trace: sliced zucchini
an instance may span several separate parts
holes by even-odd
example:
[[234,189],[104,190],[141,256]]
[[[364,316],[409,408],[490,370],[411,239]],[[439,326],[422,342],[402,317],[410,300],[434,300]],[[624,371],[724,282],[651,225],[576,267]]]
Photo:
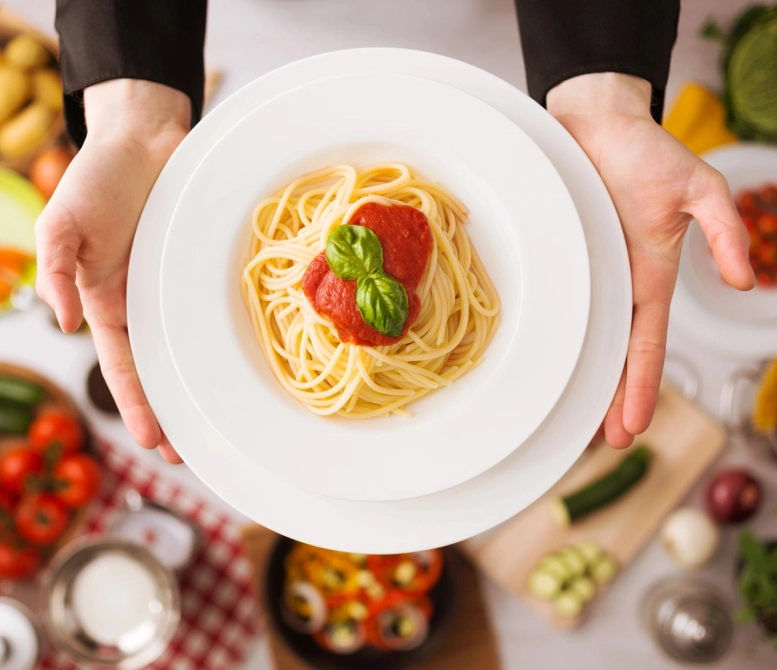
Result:
[[589,566],[603,553],[601,546],[596,542],[592,540],[587,540],[581,542],[576,545],[577,549],[584,557]]
[[602,586],[607,584],[613,580],[618,571],[618,565],[615,559],[610,554],[603,554],[600,558],[593,563],[590,569],[590,575],[598,585]]
[[537,568],[530,573],[528,580],[528,590],[535,596],[544,600],[551,600],[562,590],[563,582],[558,577],[542,568]]
[[566,564],[574,577],[579,577],[585,574],[588,564],[582,553],[574,547],[568,547],[561,550],[557,553],[558,557]]
[[573,618],[578,616],[582,611],[584,603],[583,599],[575,592],[571,590],[565,590],[553,600],[553,605],[556,613],[565,618]]
[[539,567],[544,570],[556,576],[561,582],[566,582],[573,578],[574,574],[565,561],[563,561],[557,554],[553,554],[546,557],[540,562]]
[[593,580],[587,577],[579,577],[570,584],[569,589],[574,592],[586,603],[593,599],[596,592],[596,586]]
[[566,527],[593,512],[611,503],[622,496],[643,478],[647,472],[652,456],[651,450],[645,446],[637,446],[626,456],[616,468],[599,479],[570,495],[558,498],[553,503],[553,515],[560,527]]

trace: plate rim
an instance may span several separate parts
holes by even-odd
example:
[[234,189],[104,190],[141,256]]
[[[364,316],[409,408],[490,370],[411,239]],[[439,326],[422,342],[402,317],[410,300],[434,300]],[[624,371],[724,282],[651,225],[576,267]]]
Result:
[[[777,326],[765,326],[754,323],[746,323],[727,318],[708,309],[696,298],[684,280],[685,273],[693,270],[685,267],[688,262],[686,244],[690,236],[686,235],[681,256],[681,263],[670,312],[670,326],[713,350],[741,360],[755,360],[770,356],[777,352]],[[716,148],[702,154],[701,158],[727,178],[731,169],[729,161],[738,159],[740,155],[756,153],[769,156],[777,171],[777,148],[754,142],[740,142]]]
[[[428,495],[456,486],[490,469],[522,444],[538,428],[556,404],[576,367],[587,329],[590,307],[590,262],[579,214],[563,180],[533,140],[499,111],[460,89],[426,79],[401,74],[383,75],[337,75],[299,86],[255,108],[215,142],[188,179],[167,226],[160,273],[161,312],[166,341],[178,376],[196,408],[222,438],[264,470],[297,487],[321,495],[360,501],[392,501]],[[413,111],[425,134],[433,123],[435,100],[474,119],[477,111],[487,132],[501,135],[481,147],[482,137],[471,141],[470,159],[480,155],[477,173],[493,169],[491,185],[511,218],[525,223],[515,229],[522,255],[519,286],[520,304],[513,331],[501,334],[500,365],[490,362],[487,392],[481,387],[476,395],[464,388],[465,379],[457,381],[456,397],[469,396],[467,410],[441,420],[430,413],[411,426],[395,420],[387,432],[358,422],[323,421],[289,399],[280,384],[269,389],[267,381],[251,370],[252,361],[239,342],[230,303],[220,303],[210,291],[222,292],[227,275],[221,247],[213,264],[216,281],[200,285],[194,269],[203,263],[201,247],[232,246],[247,222],[237,223],[237,209],[243,210],[244,188],[256,178],[239,163],[231,170],[239,148],[267,134],[268,116],[286,116],[287,108],[310,110],[301,100],[324,87],[341,91],[333,97],[340,101],[349,90],[361,95],[375,86],[425,99],[421,113]],[[257,442],[256,417],[285,416],[286,425],[294,425],[294,443],[311,444],[324,438],[334,444],[326,455],[269,448],[249,450]],[[229,236],[216,236],[212,226],[198,234],[198,212],[221,208],[229,219]],[[548,332],[563,333],[566,346],[553,348],[555,367],[540,366],[535,358]],[[555,246],[571,276],[562,281],[556,265],[545,263],[536,251],[548,248],[560,236],[565,244]],[[190,336],[199,323],[186,297],[189,293],[211,305],[207,321],[196,341]],[[472,449],[472,443],[485,425],[493,429],[489,449]],[[228,195],[219,199],[219,208],[199,194],[219,183]],[[536,386],[513,387],[505,371],[518,378],[544,378],[539,393]],[[369,450],[354,450],[349,441],[356,431],[370,439]],[[518,197],[508,184],[539,175]],[[511,407],[533,407],[520,423],[512,420]],[[201,364],[203,343],[215,358],[207,373]],[[295,124],[296,147],[307,146],[305,129]],[[282,430],[262,424],[274,445],[282,437]],[[548,225],[535,225],[544,208],[553,207]],[[515,150],[483,152],[483,146],[497,147],[508,140]],[[240,392],[221,399],[212,389],[240,388]],[[189,233],[208,239],[195,246],[189,243]],[[499,235],[512,238],[511,229],[501,226]],[[456,119],[450,117],[449,133],[456,133]],[[262,397],[261,407],[254,407],[251,399]],[[313,466],[298,467],[300,456]],[[502,288],[503,304],[512,291]],[[410,472],[403,464],[410,459],[415,465]],[[450,137],[438,137],[430,130],[437,144]],[[264,174],[270,182],[274,170],[267,169]],[[466,140],[451,153],[464,151]],[[288,156],[280,155],[277,162],[287,163]],[[368,476],[380,467],[380,477]],[[526,193],[536,193],[539,197],[526,199]],[[510,167],[519,173],[507,178]]]
[[[319,546],[370,553],[396,553],[452,544],[486,531],[507,520],[545,493],[575,462],[597,430],[619,382],[625,359],[631,320],[632,291],[627,252],[620,224],[611,198],[589,159],[564,128],[534,101],[507,82],[475,66],[448,57],[427,52],[381,47],[330,52],[291,63],[250,83],[214,109],[187,138],[160,175],[141,218],[130,262],[130,282],[128,287],[129,329],[141,380],[163,428],[188,461],[191,469],[214,493],[241,512],[277,532]],[[143,291],[144,273],[145,253],[154,251],[155,213],[177,192],[176,179],[188,160],[197,164],[198,145],[206,145],[210,136],[243,117],[240,106],[273,96],[272,88],[290,87],[293,81],[317,79],[338,68],[346,72],[367,71],[406,72],[450,83],[496,106],[531,135],[562,174],[576,179],[565,181],[583,219],[611,229],[599,240],[587,238],[590,255],[609,243],[608,259],[613,265],[613,274],[595,296],[596,310],[606,309],[598,301],[609,303],[612,313],[597,317],[602,337],[587,337],[584,345],[597,367],[590,386],[581,380],[581,358],[569,386],[584,386],[586,392],[563,398],[550,418],[538,431],[549,432],[562,405],[576,428],[545,466],[552,468],[543,481],[532,480],[522,492],[515,484],[513,458],[509,458],[480,477],[441,494],[394,503],[360,503],[334,500],[301,492],[263,474],[260,468],[249,474],[251,464],[225,444],[207,445],[201,433],[189,429],[190,414],[175,401],[176,378],[163,379],[173,366],[159,350],[151,312]],[[203,451],[220,448],[237,467],[236,474],[215,472]],[[516,452],[525,460],[537,446],[526,445]]]

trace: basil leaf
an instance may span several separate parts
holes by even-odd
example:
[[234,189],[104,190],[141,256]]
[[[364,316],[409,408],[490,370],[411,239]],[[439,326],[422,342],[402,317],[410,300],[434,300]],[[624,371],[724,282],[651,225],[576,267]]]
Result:
[[355,297],[357,305],[365,322],[379,332],[390,337],[400,337],[409,313],[408,297],[402,283],[380,270],[359,278]]
[[326,257],[329,265],[335,275],[344,280],[358,279],[382,268],[383,262],[382,247],[378,238],[373,231],[366,227],[355,225],[341,225],[334,229],[327,238]]

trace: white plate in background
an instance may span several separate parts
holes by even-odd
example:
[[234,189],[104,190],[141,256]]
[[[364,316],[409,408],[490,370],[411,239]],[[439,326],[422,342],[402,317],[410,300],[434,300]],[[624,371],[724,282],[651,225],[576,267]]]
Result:
[[[741,292],[727,285],[721,277],[699,224],[693,221],[684,242],[677,284],[671,310],[671,321],[679,329],[713,349],[734,357],[755,360],[770,356],[777,352],[777,288],[758,287],[748,292]],[[721,148],[704,154],[703,159],[724,175],[734,196],[744,189],[756,188],[768,182],[777,183],[777,148],[754,144],[738,144]]]

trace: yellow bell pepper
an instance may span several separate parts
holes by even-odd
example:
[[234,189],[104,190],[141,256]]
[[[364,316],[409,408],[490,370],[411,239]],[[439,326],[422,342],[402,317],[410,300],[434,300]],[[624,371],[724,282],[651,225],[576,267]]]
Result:
[[753,426],[757,432],[764,434],[775,431],[777,431],[777,359],[774,359],[767,368],[757,392],[755,400],[755,405],[752,420]]
[[723,106],[717,96],[702,86],[694,83],[689,83],[684,86],[664,120],[663,127],[695,153],[700,154],[720,146],[737,142],[738,138],[725,126],[725,112]]

